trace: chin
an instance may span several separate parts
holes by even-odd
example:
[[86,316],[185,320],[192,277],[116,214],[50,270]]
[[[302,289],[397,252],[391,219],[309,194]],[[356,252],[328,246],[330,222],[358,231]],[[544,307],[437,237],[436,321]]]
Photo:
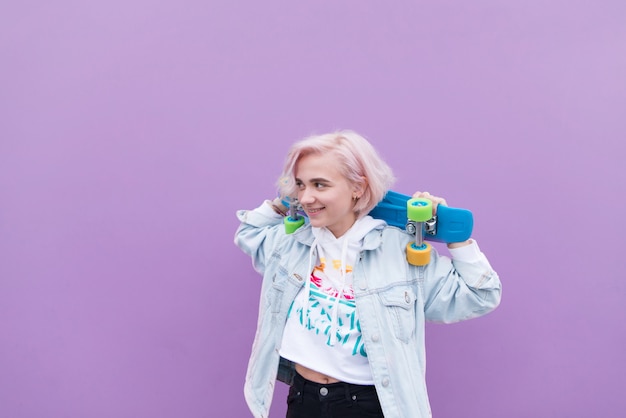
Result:
[[320,222],[315,220],[314,220],[309,222],[313,227],[323,227],[326,225],[322,222]]

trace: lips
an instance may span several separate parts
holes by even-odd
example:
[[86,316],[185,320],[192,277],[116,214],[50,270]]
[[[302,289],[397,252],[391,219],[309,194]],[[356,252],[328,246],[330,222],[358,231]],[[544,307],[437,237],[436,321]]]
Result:
[[310,208],[306,209],[307,214],[310,216],[314,216],[322,211],[325,208],[321,207],[323,208]]

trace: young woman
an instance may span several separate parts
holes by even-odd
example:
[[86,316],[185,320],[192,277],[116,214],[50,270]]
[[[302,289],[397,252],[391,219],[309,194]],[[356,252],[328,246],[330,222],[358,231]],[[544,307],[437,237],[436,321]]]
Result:
[[[413,238],[404,231],[367,215],[385,195],[393,181],[392,172],[367,140],[350,130],[307,138],[294,144],[289,152],[279,185],[280,195],[298,198],[309,220],[293,234],[286,234],[282,219],[287,210],[280,198],[265,202],[256,209],[236,213],[241,223],[234,242],[252,258],[253,266],[263,277],[257,330],[248,367],[245,386],[246,401],[255,418],[268,418],[276,378],[290,385],[287,418],[354,417],[418,418],[431,416],[425,381],[425,352],[424,329],[426,320],[448,323],[477,317],[492,311],[500,302],[501,285],[498,277],[474,240],[448,244],[450,257],[438,255],[434,249],[429,265],[417,267],[406,262],[405,247]],[[445,204],[445,199],[417,191],[414,196],[432,199],[434,214],[438,204]]]

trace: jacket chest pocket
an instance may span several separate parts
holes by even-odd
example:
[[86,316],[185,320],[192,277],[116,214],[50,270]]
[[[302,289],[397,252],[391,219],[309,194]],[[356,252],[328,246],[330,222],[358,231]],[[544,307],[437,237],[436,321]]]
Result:
[[282,306],[284,302],[284,293],[288,283],[286,270],[279,268],[272,276],[272,280],[266,293],[267,306],[272,314],[277,314],[283,310]]
[[387,320],[391,322],[396,338],[407,344],[415,332],[416,320],[416,292],[414,288],[409,286],[399,286],[384,291],[379,294],[383,305]]
[[266,294],[267,305],[271,313],[276,316],[277,314],[285,315],[291,305],[293,299],[303,284],[303,281],[300,275],[294,273],[290,276],[288,272],[285,268],[279,268],[272,278],[272,281]]

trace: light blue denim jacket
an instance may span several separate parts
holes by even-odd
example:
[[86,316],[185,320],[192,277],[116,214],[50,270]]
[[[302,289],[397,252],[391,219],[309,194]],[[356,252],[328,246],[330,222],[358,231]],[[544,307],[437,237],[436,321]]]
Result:
[[[476,256],[464,261],[438,255],[434,248],[430,263],[423,267],[412,266],[406,262],[405,247],[411,240],[411,236],[399,228],[387,226],[372,231],[365,236],[361,253],[353,270],[353,285],[356,305],[366,350],[376,388],[385,417],[390,418],[419,418],[431,416],[425,380],[425,320],[448,323],[479,317],[493,310],[500,303],[501,285],[499,278],[474,243]],[[281,217],[262,207],[252,211],[238,211],[237,215],[241,223],[235,235],[235,243],[247,254],[251,256],[254,268],[263,276],[257,328],[249,361],[244,390],[245,397],[254,418],[268,418],[276,379],[289,383],[293,375],[293,366],[279,356],[279,350],[290,305],[304,284],[307,275],[309,251],[314,238],[308,223],[289,236],[285,233]]]

